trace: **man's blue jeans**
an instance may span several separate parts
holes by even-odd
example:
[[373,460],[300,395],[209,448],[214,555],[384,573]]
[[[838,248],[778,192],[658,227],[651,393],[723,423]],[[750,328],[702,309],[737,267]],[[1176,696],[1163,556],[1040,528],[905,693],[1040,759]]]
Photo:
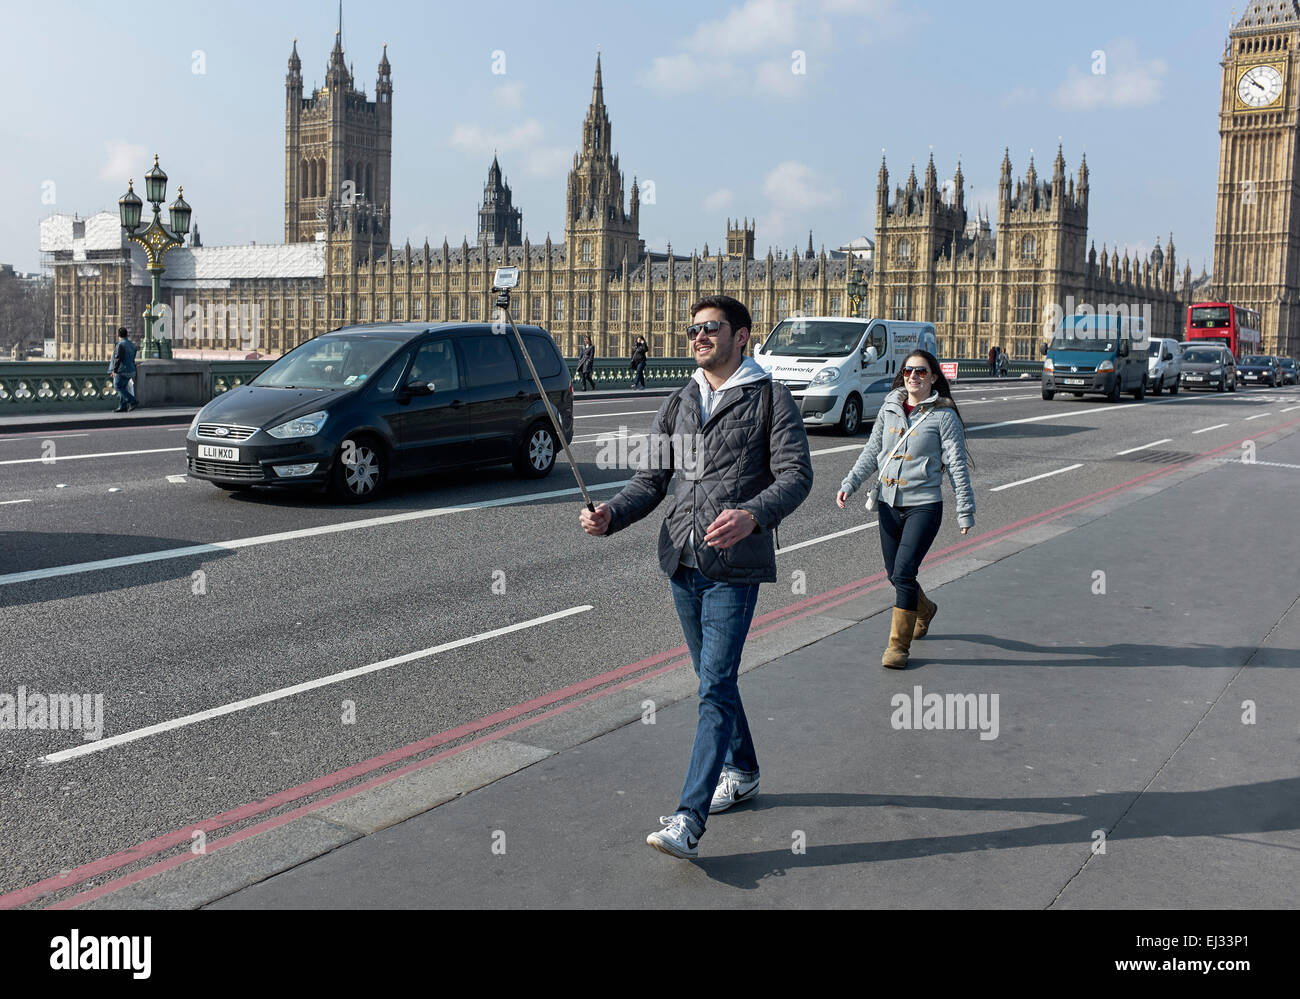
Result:
[[711,801],[724,765],[752,776],[758,773],[757,759],[738,688],[738,667],[758,597],[759,584],[734,584],[712,580],[694,568],[679,567],[670,580],[674,601],[699,682],[699,715],[691,755],[677,813],[684,814],[696,837],[704,833]]
[[123,407],[136,404],[136,397],[129,391],[129,382],[135,375],[115,374],[113,377],[114,390],[118,393],[120,401],[118,406]]

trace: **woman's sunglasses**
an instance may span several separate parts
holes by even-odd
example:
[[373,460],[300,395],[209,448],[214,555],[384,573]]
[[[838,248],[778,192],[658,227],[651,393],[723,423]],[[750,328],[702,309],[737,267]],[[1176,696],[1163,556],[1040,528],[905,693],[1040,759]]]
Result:
[[929,370],[928,367],[918,367],[906,366],[901,369],[904,376],[906,377],[914,375],[921,376],[925,376],[929,374]]

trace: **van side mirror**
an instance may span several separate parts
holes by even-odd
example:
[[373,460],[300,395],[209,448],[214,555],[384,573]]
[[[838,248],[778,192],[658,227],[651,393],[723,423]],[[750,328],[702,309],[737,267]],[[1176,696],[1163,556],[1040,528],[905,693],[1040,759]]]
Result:
[[407,383],[403,388],[404,395],[413,396],[423,396],[432,395],[436,390],[435,382],[430,381],[424,381],[414,380]]
[[1130,353],[1130,343],[1126,340],[1119,340],[1117,347],[1117,356],[1128,356]]
[[862,360],[864,364],[869,365],[875,363],[878,359],[878,355],[874,345],[868,345],[862,352]]

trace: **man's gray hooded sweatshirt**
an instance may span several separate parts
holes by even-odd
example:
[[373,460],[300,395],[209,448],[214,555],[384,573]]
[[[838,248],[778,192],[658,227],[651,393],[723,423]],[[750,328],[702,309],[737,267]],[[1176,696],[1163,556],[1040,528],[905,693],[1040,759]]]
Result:
[[[735,584],[776,581],[773,529],[802,503],[811,489],[813,475],[807,437],[797,405],[784,385],[777,383],[750,357],[715,393],[699,369],[689,384],[668,398],[653,421],[650,453],[665,453],[664,442],[671,440],[671,459],[652,462],[662,467],[638,470],[632,481],[608,502],[612,514],[608,533],[615,533],[651,513],[665,497],[675,474],[674,490],[659,535],[659,558],[662,571],[671,576],[680,564],[695,565],[706,577]],[[753,515],[758,529],[728,549],[718,549],[704,544],[707,529],[723,509],[740,509]],[[770,388],[771,424],[765,399]]]

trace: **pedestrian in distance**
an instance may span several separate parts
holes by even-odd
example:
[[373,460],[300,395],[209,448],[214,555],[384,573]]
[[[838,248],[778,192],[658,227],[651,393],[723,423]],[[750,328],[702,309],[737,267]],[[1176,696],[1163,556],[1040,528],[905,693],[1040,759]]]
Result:
[[1007,353],[999,346],[997,361],[997,373],[1000,377],[1004,377],[1008,374],[1009,368],[1009,359]]
[[646,385],[644,376],[648,355],[648,344],[643,336],[638,336],[633,348],[630,361],[630,367],[634,373],[633,389],[644,389]]
[[128,330],[121,326],[118,331],[118,340],[111,358],[108,373],[113,376],[113,386],[119,397],[119,405],[113,412],[128,412],[138,407],[138,401],[130,390],[130,382],[135,376],[137,371],[135,363],[136,345],[131,342]]
[[917,580],[918,571],[938,532],[943,514],[942,477],[945,468],[955,491],[958,524],[964,536],[974,525],[975,507],[962,417],[936,358],[925,350],[910,353],[877,414],[869,441],[842,482],[836,500],[838,507],[875,474],[879,480],[869,486],[868,509],[877,508],[882,552],[888,578],[896,590],[889,641],[881,666],[905,669],[913,639],[925,637],[938,609],[925,595]]
[[997,373],[997,362],[999,350],[998,345],[994,344],[989,347],[988,358],[989,374],[994,377]]
[[[659,533],[658,554],[700,683],[697,726],[677,812],[659,819],[664,828],[647,836],[648,845],[677,858],[694,858],[708,818],[758,794],[760,768],[737,683],[741,656],[762,582],[776,581],[774,529],[802,503],[811,489],[813,476],[808,441],[800,413],[790,393],[744,353],[750,333],[750,313],[740,301],[717,294],[694,303],[687,332],[698,368],[687,385],[667,398],[655,417],[649,442],[666,457],[638,470],[628,485],[607,502],[580,514],[581,527],[591,536],[610,535],[649,515],[666,496],[672,479],[673,498]],[[687,462],[685,441],[695,442]],[[674,442],[666,452],[661,442]]]
[[577,369],[581,379],[581,389],[587,392],[587,386],[590,382],[591,390],[595,389],[594,380],[592,376],[595,356],[594,349],[590,336],[586,336],[579,358]]

